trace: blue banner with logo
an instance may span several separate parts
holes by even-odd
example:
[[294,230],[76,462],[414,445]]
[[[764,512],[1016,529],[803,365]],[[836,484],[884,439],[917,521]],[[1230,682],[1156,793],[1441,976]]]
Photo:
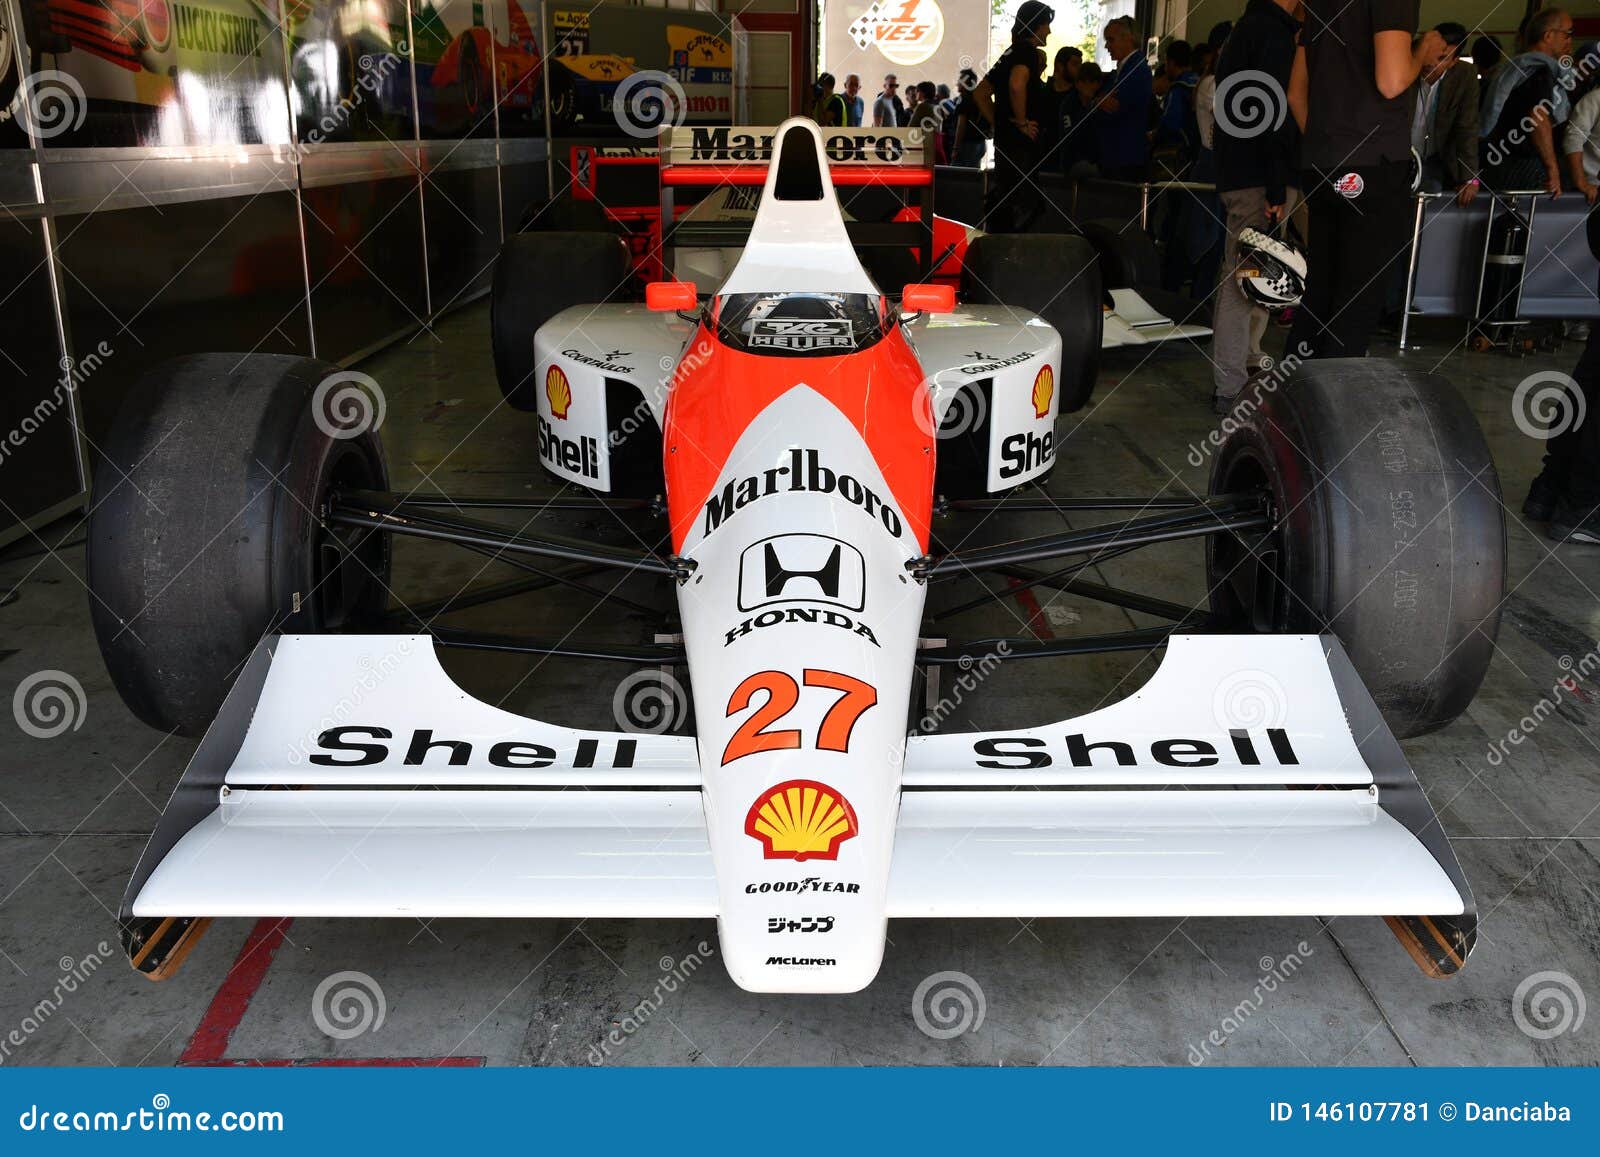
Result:
[[573,1152],[575,1147],[835,1154],[871,1147],[885,1152],[1006,1149],[1056,1152],[1086,1144],[1203,1147],[1258,1153],[1279,1144],[1296,1154],[1443,1145],[1452,1153],[1521,1151],[1532,1145],[1559,1145],[1557,1152],[1595,1152],[1600,1076],[1594,1069],[1249,1069],[1196,1071],[1121,1069],[857,1069],[657,1070],[338,1068],[25,1069],[0,1071],[0,1145],[7,1153],[107,1144],[323,1150],[335,1145],[414,1152],[426,1146],[508,1142],[527,1152]]

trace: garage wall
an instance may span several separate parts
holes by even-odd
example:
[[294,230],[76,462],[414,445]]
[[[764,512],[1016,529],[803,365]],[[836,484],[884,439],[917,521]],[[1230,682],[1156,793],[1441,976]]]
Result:
[[342,361],[420,326],[485,289],[507,219],[516,220],[528,198],[545,196],[545,140],[535,100],[538,0],[146,0],[130,25],[112,0],[0,0],[0,17],[16,42],[0,70],[0,368],[0,545],[82,503],[85,473],[129,385],[145,368],[176,354],[205,350],[273,351]]

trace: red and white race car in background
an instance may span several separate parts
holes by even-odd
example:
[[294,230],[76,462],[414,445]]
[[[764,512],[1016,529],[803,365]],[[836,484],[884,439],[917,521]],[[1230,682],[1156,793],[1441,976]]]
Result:
[[[891,917],[1383,915],[1431,975],[1459,969],[1477,934],[1471,890],[1395,738],[1447,725],[1473,698],[1492,647],[1505,550],[1493,469],[1471,414],[1443,380],[1374,361],[1309,366],[1217,444],[1210,494],[1197,499],[1012,493],[1051,470],[1063,396],[1082,399],[1103,316],[1095,252],[1079,238],[977,237],[966,250],[961,281],[992,300],[959,302],[949,284],[879,285],[860,261],[835,185],[914,180],[883,156],[834,147],[813,122],[797,118],[767,132],[763,152],[721,162],[665,155],[661,182],[760,189],[738,259],[708,296],[682,280],[651,283],[643,303],[603,300],[631,276],[628,250],[611,231],[525,233],[502,254],[494,318],[528,344],[529,380],[504,382],[544,466],[579,496],[442,498],[391,493],[377,440],[351,416],[323,410],[332,366],[264,355],[188,359],[145,381],[102,474],[88,544],[96,623],[112,676],[135,712],[160,727],[208,731],[130,883],[122,917],[130,957],[153,976],[169,972],[208,916],[716,918],[727,971],[750,991],[848,993],[873,981]],[[550,640],[445,627],[374,634],[394,534],[449,543],[511,559],[657,577],[669,597],[655,641]],[[436,645],[615,660],[658,678],[662,665],[685,671],[695,710],[691,734],[594,731],[523,717],[468,696],[440,668]],[[921,690],[934,670],[1163,646],[1165,660],[1138,692],[1087,714],[1009,730],[943,733]],[[1157,623],[1111,635],[922,643],[931,604],[985,574],[1122,605]],[[1209,604],[1193,607],[1032,567],[1188,538],[1206,543]],[[619,546],[489,523],[475,512],[537,504],[653,520]],[[1113,514],[1100,525],[952,550],[947,520],[1065,509]],[[1010,297],[1032,293],[1038,267],[1084,290],[1038,313]],[[192,495],[155,513],[140,494]],[[1352,508],[1344,494],[1401,496]]]

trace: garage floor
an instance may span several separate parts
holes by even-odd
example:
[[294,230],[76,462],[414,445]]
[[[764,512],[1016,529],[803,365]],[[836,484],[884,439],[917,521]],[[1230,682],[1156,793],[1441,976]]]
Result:
[[[1515,1065],[1600,1063],[1600,1020],[1579,1024],[1584,993],[1600,996],[1600,689],[1567,668],[1591,669],[1600,623],[1600,548],[1553,547],[1516,514],[1542,449],[1512,422],[1511,390],[1536,369],[1570,369],[1578,349],[1518,360],[1459,352],[1454,326],[1409,358],[1463,388],[1490,436],[1508,498],[1512,586],[1495,662],[1483,692],[1463,721],[1406,749],[1471,878],[1482,917],[1481,942],[1466,971],[1448,983],[1424,979],[1379,919],[896,922],[880,977],[865,993],[831,998],[749,995],[734,987],[717,961],[713,922],[217,921],[175,978],[151,985],[124,965],[113,919],[126,878],[193,745],[152,731],[132,718],[110,688],[88,621],[81,529],[65,522],[0,556],[0,698],[40,670],[66,672],[84,687],[87,707],[60,736],[34,739],[0,717],[0,1063],[154,1065],[227,1062],[694,1065],[989,1064]],[[548,493],[534,459],[532,419],[496,406],[485,305],[478,303],[364,365],[386,394],[385,439],[397,488]],[[1189,446],[1210,431],[1209,363],[1198,349],[1108,354],[1097,408],[1071,431],[1049,489],[1055,494],[1205,491],[1205,471],[1186,462]],[[950,726],[990,728],[1059,719],[1129,693],[1151,672],[1150,660],[1113,656],[1001,667],[963,706]],[[618,668],[470,654],[446,657],[451,672],[474,695],[555,721],[609,728]],[[459,614],[450,621],[559,634],[574,624],[617,642],[646,639],[654,624],[564,591]],[[958,624],[973,636],[1094,632],[1142,621],[1121,611],[1046,592],[989,605]],[[512,574],[446,546],[399,545],[394,592],[409,603]],[[1198,545],[1172,544],[1105,565],[1100,577],[1192,603],[1203,597]],[[982,1023],[947,1040],[921,1032],[911,1010],[918,985],[939,972],[962,972],[981,993]],[[1060,516],[1041,514],[994,526],[952,525],[948,533],[1009,536],[1061,527]],[[1543,701],[1542,723],[1495,767],[1487,752]],[[626,531],[599,518],[580,533],[626,540]],[[355,984],[382,1018],[335,994]]]

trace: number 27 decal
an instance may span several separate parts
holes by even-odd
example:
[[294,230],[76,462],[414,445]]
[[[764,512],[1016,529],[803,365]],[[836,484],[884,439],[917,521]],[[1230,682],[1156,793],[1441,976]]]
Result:
[[[736,731],[725,748],[722,765],[758,752],[801,748],[802,738],[799,729],[771,729],[798,704],[801,686],[791,674],[771,669],[753,674],[742,681],[729,698],[726,717],[748,709],[757,692],[766,692],[767,701],[750,714]],[[804,687],[839,691],[841,697],[824,713],[815,742],[820,750],[847,752],[851,735],[858,718],[877,702],[876,690],[869,683],[841,673],[818,669],[804,669],[802,677]]]

